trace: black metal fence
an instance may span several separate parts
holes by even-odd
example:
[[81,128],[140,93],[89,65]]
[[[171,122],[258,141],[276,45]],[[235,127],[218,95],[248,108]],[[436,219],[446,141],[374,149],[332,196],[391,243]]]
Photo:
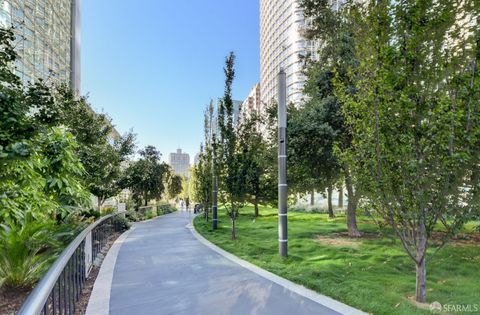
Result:
[[[76,237],[63,252],[36,286],[22,306],[17,315],[36,315],[40,314],[47,315],[65,315],[75,314],[77,308],[76,305],[80,299],[91,264],[87,264],[87,259],[86,255],[91,254],[89,262],[93,262],[106,244],[110,236],[114,233],[122,230],[123,226],[116,221],[116,216],[125,214],[122,212],[108,215],[91,224]],[[87,243],[92,245],[86,247]],[[92,252],[87,254],[87,250]]]

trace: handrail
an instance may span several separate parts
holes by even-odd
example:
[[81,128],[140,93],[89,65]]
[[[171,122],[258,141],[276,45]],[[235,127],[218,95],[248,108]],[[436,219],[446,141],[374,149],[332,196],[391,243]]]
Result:
[[58,279],[64,270],[75,252],[90,232],[101,223],[114,216],[125,213],[126,211],[118,212],[107,215],[92,223],[79,234],[63,251],[32,291],[22,306],[17,315],[29,315],[40,314],[44,308],[46,303],[50,296],[51,292],[55,286]]

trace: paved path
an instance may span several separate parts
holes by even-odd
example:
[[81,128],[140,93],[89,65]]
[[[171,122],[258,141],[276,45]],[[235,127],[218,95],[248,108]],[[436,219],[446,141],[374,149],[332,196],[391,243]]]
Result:
[[299,295],[231,261],[199,242],[186,226],[190,221],[192,215],[185,212],[176,212],[150,221],[136,224],[134,229],[123,242],[116,261],[110,295],[110,315],[187,314],[198,315],[237,314],[241,315],[252,314],[270,314],[274,315],[287,314],[340,314],[309,299]]

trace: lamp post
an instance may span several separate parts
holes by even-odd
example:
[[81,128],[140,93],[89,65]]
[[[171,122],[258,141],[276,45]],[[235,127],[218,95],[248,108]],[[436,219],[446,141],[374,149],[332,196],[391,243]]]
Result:
[[216,169],[216,135],[215,130],[212,135],[212,150],[213,148],[212,157],[212,210],[212,229],[215,230],[217,229],[217,203],[218,187],[218,183]]
[[287,257],[288,253],[287,219],[287,196],[288,192],[286,166],[286,130],[287,126],[286,103],[286,72],[281,68],[278,77],[278,224],[279,246],[279,253],[281,257]]

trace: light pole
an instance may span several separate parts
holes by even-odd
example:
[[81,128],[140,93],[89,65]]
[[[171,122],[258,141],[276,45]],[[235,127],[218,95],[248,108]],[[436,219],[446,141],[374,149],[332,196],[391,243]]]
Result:
[[216,169],[216,134],[217,133],[213,132],[212,137],[212,150],[213,148],[212,157],[212,210],[212,229],[215,230],[217,229],[217,203],[218,187],[218,183]]
[[287,219],[287,194],[288,192],[286,166],[286,132],[287,126],[286,103],[286,75],[284,70],[280,69],[278,76],[278,224],[279,246],[279,253],[281,257],[287,257],[288,253]]

